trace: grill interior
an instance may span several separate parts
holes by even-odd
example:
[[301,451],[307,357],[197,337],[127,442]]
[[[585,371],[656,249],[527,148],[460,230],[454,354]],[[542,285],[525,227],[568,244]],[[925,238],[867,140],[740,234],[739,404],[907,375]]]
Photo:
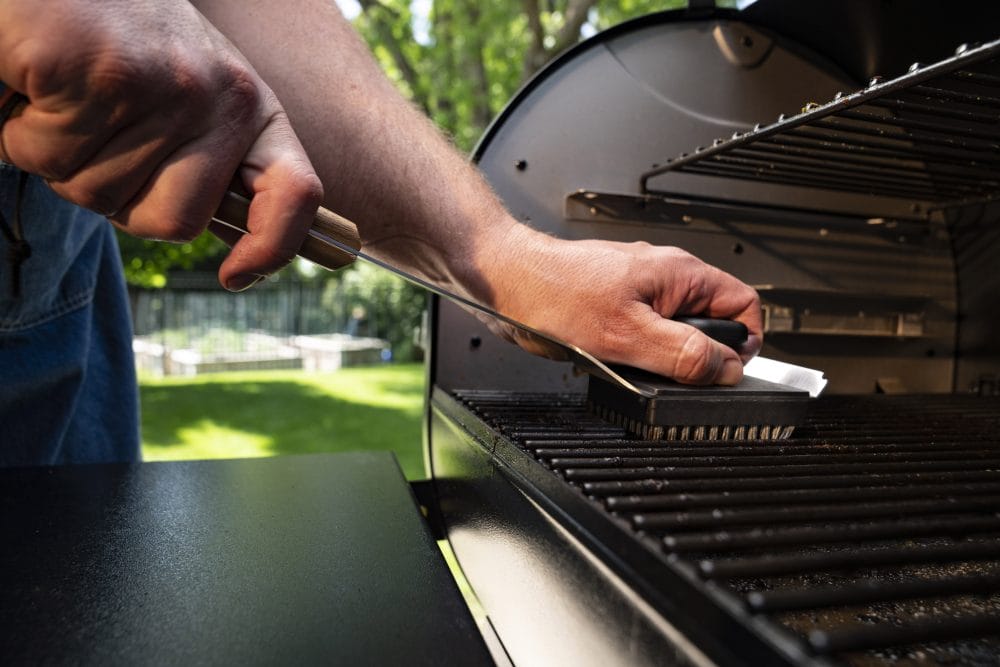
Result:
[[472,413],[604,511],[636,539],[664,557],[664,567],[685,568],[706,586],[734,597],[749,615],[772,622],[798,639],[812,654],[859,665],[892,660],[994,664],[1000,649],[1000,463],[996,434],[1000,421],[1000,398],[960,395],[890,396],[829,396],[812,402],[808,419],[791,441],[730,443],[704,441],[671,443],[641,440],[587,412],[584,395],[471,390],[453,392]]
[[711,147],[699,147],[643,174],[641,181],[642,192],[649,192],[648,179],[670,171],[922,201],[937,209],[995,200],[1000,196],[1000,122],[997,115],[1000,110],[1000,40],[972,48],[961,45],[954,56],[926,67],[915,62],[907,74],[885,82],[875,77],[866,88],[851,95],[838,95],[827,104],[808,103],[801,113],[742,133],[738,132],[729,140],[717,139]]

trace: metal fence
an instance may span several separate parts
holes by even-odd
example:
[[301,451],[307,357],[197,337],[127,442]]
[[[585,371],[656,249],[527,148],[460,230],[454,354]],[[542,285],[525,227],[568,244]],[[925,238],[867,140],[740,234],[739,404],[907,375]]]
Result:
[[[171,281],[164,289],[132,289],[130,293],[133,317],[137,360],[140,370],[155,374],[187,374],[223,370],[312,367],[318,369],[329,369],[348,364],[375,363],[392,358],[393,348],[406,347],[405,356],[412,358],[412,345],[399,346],[399,315],[388,305],[353,302],[338,291],[339,286],[286,278],[266,281],[243,293],[230,293],[220,288],[214,274],[189,274]],[[336,357],[318,357],[318,350],[325,350]],[[417,340],[420,332],[410,332],[411,342]]]

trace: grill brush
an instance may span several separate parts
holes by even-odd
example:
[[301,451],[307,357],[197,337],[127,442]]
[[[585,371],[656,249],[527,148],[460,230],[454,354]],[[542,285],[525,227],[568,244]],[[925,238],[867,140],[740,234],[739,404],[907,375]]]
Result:
[[[360,251],[361,243],[355,223],[321,207],[298,254],[329,269],[337,269],[359,259],[372,263],[438,295],[507,323],[547,343],[591,376],[590,398],[598,413],[644,437],[676,439],[728,439],[785,438],[804,416],[808,392],[782,385],[747,378],[735,387],[696,388],[684,386],[636,369],[612,367],[577,347],[520,323],[476,302],[421,279]],[[735,348],[747,340],[747,328],[740,323],[702,318],[680,319],[700,329],[720,342]],[[230,191],[212,219],[245,234],[250,201],[240,193]]]
[[[826,383],[819,372],[767,359],[754,359],[745,369],[745,376],[738,385],[708,387],[683,385],[663,377],[633,368],[616,366],[613,370],[641,391],[630,391],[627,387],[593,375],[589,378],[588,404],[596,415],[645,439],[660,440],[776,440],[788,438],[805,417],[810,396],[818,395]],[[701,318],[677,318],[682,322],[694,326],[721,343],[737,348],[747,339],[747,329],[742,323]],[[759,376],[783,380],[789,384],[770,381]]]

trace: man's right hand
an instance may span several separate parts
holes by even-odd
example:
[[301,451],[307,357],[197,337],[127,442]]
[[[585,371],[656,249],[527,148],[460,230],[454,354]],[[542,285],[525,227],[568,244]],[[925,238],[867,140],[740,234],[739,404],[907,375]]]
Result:
[[145,238],[183,241],[192,239],[204,230],[233,177],[238,174],[253,196],[248,235],[238,240],[218,273],[222,284],[236,290],[288,263],[299,248],[322,196],[322,187],[278,100],[244,57],[190,3],[173,0],[51,0],[41,5],[33,0],[9,0],[0,4],[0,80],[29,99],[0,130],[0,158],[44,179],[64,198],[105,215],[126,232]]

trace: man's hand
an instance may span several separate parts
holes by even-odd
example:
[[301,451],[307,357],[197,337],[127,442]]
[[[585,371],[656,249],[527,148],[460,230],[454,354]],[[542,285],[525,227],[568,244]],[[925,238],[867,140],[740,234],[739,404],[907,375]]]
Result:
[[322,186],[275,96],[240,53],[187,2],[147,0],[52,0],[41,5],[31,0],[12,0],[0,4],[0,80],[27,97],[30,102],[5,124],[0,135],[0,158],[41,176],[64,198],[105,215],[121,228],[137,236],[177,241],[191,240],[204,230],[236,173],[253,196],[248,235],[238,240],[220,269],[220,280],[228,289],[241,289],[290,261],[301,244],[322,195]]
[[[499,312],[577,346],[604,361],[635,366],[691,384],[734,384],[742,378],[742,364],[757,354],[763,343],[760,304],[756,291],[730,275],[677,248],[652,246],[642,242],[628,244],[602,241],[567,241],[551,238],[519,225],[507,229],[502,246],[490,268],[494,304]],[[695,315],[740,321],[748,327],[749,339],[739,353],[714,341],[693,327],[668,319],[677,315]],[[546,355],[545,344],[502,325],[495,330],[532,352]]]

